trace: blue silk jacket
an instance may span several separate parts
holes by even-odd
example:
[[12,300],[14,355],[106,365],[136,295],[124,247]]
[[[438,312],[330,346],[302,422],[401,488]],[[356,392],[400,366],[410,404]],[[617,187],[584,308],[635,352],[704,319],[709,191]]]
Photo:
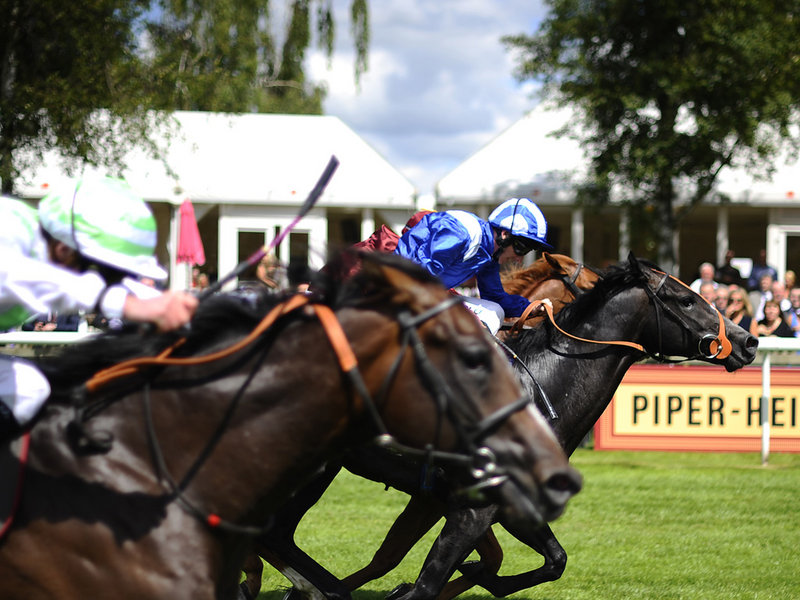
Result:
[[480,297],[498,303],[509,317],[519,316],[530,303],[525,297],[506,293],[502,286],[498,263],[492,260],[494,245],[493,229],[489,223],[468,212],[455,210],[427,214],[421,221],[402,236],[394,252],[421,265],[432,274],[440,279],[446,287],[451,288],[460,285],[474,276],[477,281]]

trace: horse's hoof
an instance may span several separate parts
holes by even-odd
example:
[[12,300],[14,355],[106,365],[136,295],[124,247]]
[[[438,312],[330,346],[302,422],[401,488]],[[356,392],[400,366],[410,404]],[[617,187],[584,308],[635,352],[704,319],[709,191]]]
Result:
[[385,600],[397,600],[405,595],[410,592],[413,587],[413,585],[409,583],[402,583],[396,587],[387,595]]

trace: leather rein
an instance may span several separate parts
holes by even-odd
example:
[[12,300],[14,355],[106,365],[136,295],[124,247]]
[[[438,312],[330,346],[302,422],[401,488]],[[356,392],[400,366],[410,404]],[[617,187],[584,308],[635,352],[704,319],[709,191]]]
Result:
[[[461,302],[458,297],[450,297],[416,316],[405,310],[398,315],[402,342],[398,354],[380,388],[380,399],[377,403],[369,392],[358,367],[357,359],[336,316],[330,307],[310,302],[309,296],[299,294],[272,309],[245,338],[220,351],[201,356],[175,357],[170,355],[185,342],[185,337],[155,356],[130,359],[98,372],[81,388],[81,393],[92,392],[113,381],[139,372],[146,367],[189,366],[211,363],[230,356],[252,344],[281,317],[307,306],[313,310],[337,356],[339,366],[363,401],[365,408],[378,432],[375,443],[404,454],[423,458],[429,463],[441,462],[470,468],[476,483],[465,489],[469,493],[499,485],[509,478],[498,467],[494,452],[479,443],[512,415],[530,405],[530,399],[524,397],[503,407],[475,424],[462,422],[452,409],[458,398],[428,357],[417,329],[423,323]],[[389,433],[377,407],[387,394],[408,348],[412,352],[422,380],[431,391],[438,411],[436,440],[441,433],[442,417],[447,414],[467,453],[436,450],[431,443],[424,451],[401,444]],[[148,443],[159,482],[187,512],[214,529],[252,536],[262,535],[271,528],[272,522],[263,527],[239,525],[200,508],[187,497],[185,490],[222,437],[240,401],[266,356],[267,347],[262,350],[251,371],[232,398],[220,423],[179,483],[169,474],[162,450],[155,432],[150,399],[150,381],[144,384],[142,398]],[[76,418],[70,423],[71,437],[84,440],[85,449],[110,447],[111,440],[89,436],[82,424],[109,404],[97,403],[77,410]]]
[[[597,340],[578,337],[564,330],[555,322],[552,305],[544,301],[532,302],[514,325],[525,320],[534,310],[545,311],[552,326],[564,336],[586,343],[621,346],[631,348],[647,355],[659,362],[683,362],[697,358],[716,359],[723,359],[728,357],[732,350],[732,345],[726,334],[726,328],[722,315],[716,307],[707,305],[716,312],[719,323],[719,328],[716,335],[710,333],[703,336],[698,340],[698,349],[697,354],[681,359],[670,359],[663,353],[661,317],[661,312],[664,312],[688,331],[693,330],[681,316],[668,306],[664,302],[658,295],[667,280],[672,280],[686,288],[696,295],[687,285],[672,275],[654,269],[653,272],[660,274],[661,278],[655,289],[646,284],[642,286],[648,295],[655,309],[659,349],[657,353],[651,353],[640,344],[633,342],[621,340]],[[579,293],[583,293],[576,287]]]

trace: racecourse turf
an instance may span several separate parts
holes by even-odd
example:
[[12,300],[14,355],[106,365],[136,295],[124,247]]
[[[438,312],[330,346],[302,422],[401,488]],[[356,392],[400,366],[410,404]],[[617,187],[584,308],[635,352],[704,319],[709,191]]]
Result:
[[[562,579],[519,592],[511,597],[550,600],[728,600],[792,600],[800,598],[800,454],[771,454],[769,465],[763,468],[758,454],[607,452],[579,449],[571,460],[584,476],[584,490],[570,501],[565,514],[551,526],[570,557]],[[394,490],[385,491],[382,486],[342,472],[322,500],[301,523],[297,536],[298,544],[340,578],[366,564],[394,518],[405,505],[406,496]],[[355,592],[353,600],[381,600],[397,583],[414,580],[440,524],[419,543],[395,571]],[[505,552],[501,574],[513,574],[540,566],[541,557],[494,526]],[[289,582],[267,564],[259,600],[280,600]],[[476,587],[460,597],[469,600],[492,598],[488,593]]]

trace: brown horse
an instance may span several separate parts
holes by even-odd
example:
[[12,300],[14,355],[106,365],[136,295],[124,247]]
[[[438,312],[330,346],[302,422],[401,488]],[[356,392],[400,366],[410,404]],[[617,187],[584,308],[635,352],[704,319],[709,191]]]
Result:
[[[204,302],[181,346],[174,335],[106,335],[72,349],[49,374],[54,389],[65,393],[53,398],[32,431],[24,491],[10,531],[0,543],[0,599],[183,598],[194,600],[235,597],[238,579],[251,538],[309,475],[338,452],[381,433],[380,440],[417,448],[433,444],[468,484],[477,459],[496,467],[501,476],[487,492],[508,507],[510,519],[553,519],[580,483],[542,417],[520,402],[520,389],[510,369],[470,312],[414,265],[378,254],[365,260],[365,268],[338,297],[334,311],[353,353],[347,361],[337,358],[311,306],[280,317],[273,326],[229,356],[201,365],[161,363],[134,370],[90,393],[75,409],[72,391],[98,369],[137,355],[195,358],[229,346],[255,328],[271,298],[255,297],[255,308],[225,294]],[[19,465],[7,446],[0,451],[0,479],[7,481]],[[93,453],[91,444],[70,442],[111,441]]]
[[[394,487],[408,492],[411,496],[408,504],[397,520],[370,564],[341,582],[349,589],[354,589],[387,572],[397,564],[414,542],[437,522],[443,510],[442,499],[436,495],[415,493],[418,486],[418,473],[412,472],[406,483],[405,478],[386,479],[387,474],[401,472],[390,462],[384,465],[376,452],[351,452],[345,457],[344,466],[358,475],[388,483]],[[556,313],[579,293],[592,288],[599,277],[597,272],[565,255],[544,253],[542,257],[527,267],[503,274],[503,285],[508,292],[526,296],[532,301],[549,298]],[[305,488],[280,515],[280,523],[274,535],[268,536],[258,546],[262,557],[305,589],[312,589],[302,579],[294,576],[300,565],[314,573],[314,578],[333,582],[335,578],[306,556],[291,540],[295,528],[305,512],[319,498],[341,468],[339,462],[331,465]],[[256,555],[249,558],[245,569],[246,581],[243,587],[246,596],[253,598],[257,597],[261,584],[262,564]],[[477,547],[484,564],[499,565],[503,555],[490,528]],[[447,585],[446,595],[454,595],[473,585],[461,577]],[[527,319],[528,324],[542,321],[540,316]]]

